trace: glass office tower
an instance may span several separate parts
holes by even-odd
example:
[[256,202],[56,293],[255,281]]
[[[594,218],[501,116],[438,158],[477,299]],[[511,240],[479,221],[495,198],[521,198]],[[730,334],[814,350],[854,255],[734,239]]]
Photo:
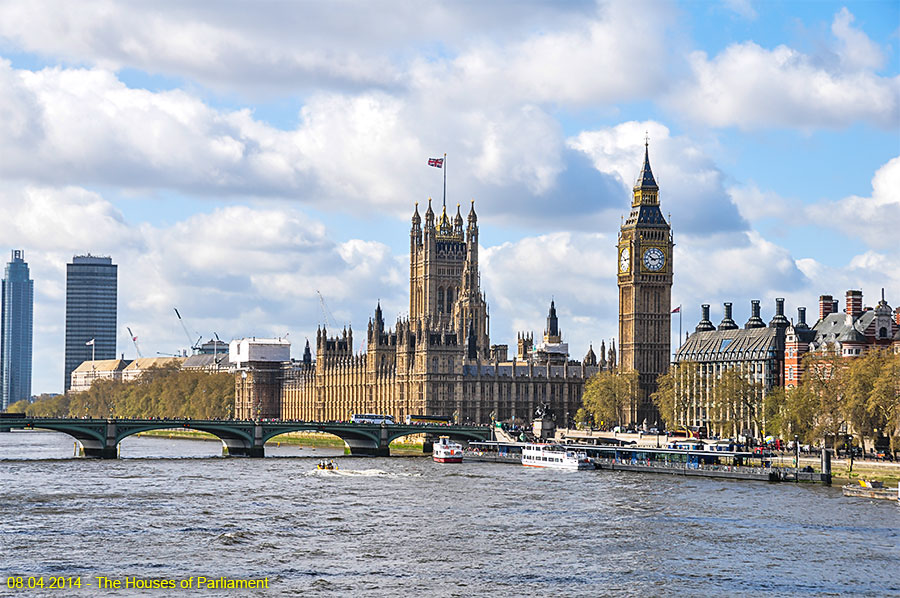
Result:
[[2,301],[0,301],[0,410],[4,410],[13,403],[31,397],[33,320],[33,282],[30,277],[28,264],[24,260],[24,252],[20,250],[12,250],[12,260],[6,265],[2,286]]
[[[114,359],[116,355],[117,306],[117,265],[112,264],[111,258],[88,255],[74,257],[72,263],[67,264],[65,364],[65,392],[70,388],[72,371],[85,361],[107,359]],[[93,347],[89,344],[93,339]]]

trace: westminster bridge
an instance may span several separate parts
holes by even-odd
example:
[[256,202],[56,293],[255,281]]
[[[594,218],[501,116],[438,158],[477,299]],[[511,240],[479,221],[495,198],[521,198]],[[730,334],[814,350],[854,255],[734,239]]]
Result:
[[427,438],[446,436],[458,440],[490,440],[491,429],[485,426],[410,424],[375,424],[344,422],[321,422],[266,420],[195,420],[187,418],[152,419],[123,419],[15,417],[4,416],[0,421],[0,429],[40,429],[62,432],[74,437],[81,446],[84,456],[108,459],[118,458],[118,444],[126,437],[148,431],[177,429],[202,431],[218,437],[223,442],[223,455],[230,456],[264,457],[266,442],[279,435],[291,432],[310,431],[330,434],[342,438],[352,455],[363,456],[390,456],[389,444],[394,440],[405,436],[425,434]]

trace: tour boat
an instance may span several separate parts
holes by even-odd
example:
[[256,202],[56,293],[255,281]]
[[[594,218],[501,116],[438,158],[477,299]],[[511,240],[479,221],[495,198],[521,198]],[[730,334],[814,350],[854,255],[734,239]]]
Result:
[[594,465],[585,452],[577,452],[559,445],[543,444],[527,444],[522,449],[522,465],[527,466],[571,470],[594,469]]
[[443,463],[461,463],[463,459],[463,447],[458,443],[450,441],[448,437],[441,437],[438,441],[433,444],[433,461]]

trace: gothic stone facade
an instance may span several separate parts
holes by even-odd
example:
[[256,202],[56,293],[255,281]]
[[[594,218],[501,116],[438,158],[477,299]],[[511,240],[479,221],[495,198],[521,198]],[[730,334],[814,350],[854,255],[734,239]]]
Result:
[[670,226],[659,207],[659,189],[650,167],[648,149],[645,145],[645,157],[642,171],[633,188],[632,210],[620,230],[618,243],[619,335],[622,371],[638,371],[639,393],[634,411],[628,415],[631,424],[661,425],[658,412],[650,397],[657,388],[657,377],[667,371],[669,366],[671,311],[671,290],[673,279],[673,239]]
[[537,405],[548,402],[560,422],[581,407],[584,380],[598,371],[597,361],[591,349],[583,362],[546,357],[546,352],[561,343],[555,306],[551,306],[542,352],[527,348],[508,361],[503,345],[490,345],[488,308],[481,290],[478,263],[478,224],[473,202],[465,224],[459,210],[451,221],[445,207],[437,221],[429,201],[423,224],[416,205],[410,232],[410,277],[409,318],[398,320],[393,330],[385,326],[380,303],[367,327],[365,354],[355,355],[352,328],[333,338],[323,328],[317,332],[314,361],[309,350],[302,361],[269,366],[251,364],[236,375],[236,418],[263,417],[322,421],[347,419],[354,413],[390,414],[401,421],[406,415],[425,414],[455,417],[458,422],[486,423],[492,419],[529,421]]

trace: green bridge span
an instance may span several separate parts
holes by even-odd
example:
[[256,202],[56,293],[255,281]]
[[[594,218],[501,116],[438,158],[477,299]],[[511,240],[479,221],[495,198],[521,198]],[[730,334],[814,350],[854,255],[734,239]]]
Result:
[[109,459],[118,457],[118,444],[126,437],[146,431],[174,429],[203,431],[219,437],[223,444],[223,455],[232,456],[265,457],[265,443],[275,436],[296,431],[311,431],[331,434],[343,439],[352,455],[373,456],[390,456],[389,444],[395,439],[410,435],[425,434],[430,437],[447,436],[457,440],[489,440],[491,434],[490,427],[450,425],[412,425],[398,424],[386,425],[343,422],[258,421],[250,420],[195,420],[184,418],[156,419],[119,419],[12,417],[0,419],[0,429],[41,429],[62,432],[74,437],[81,446],[84,456]]

